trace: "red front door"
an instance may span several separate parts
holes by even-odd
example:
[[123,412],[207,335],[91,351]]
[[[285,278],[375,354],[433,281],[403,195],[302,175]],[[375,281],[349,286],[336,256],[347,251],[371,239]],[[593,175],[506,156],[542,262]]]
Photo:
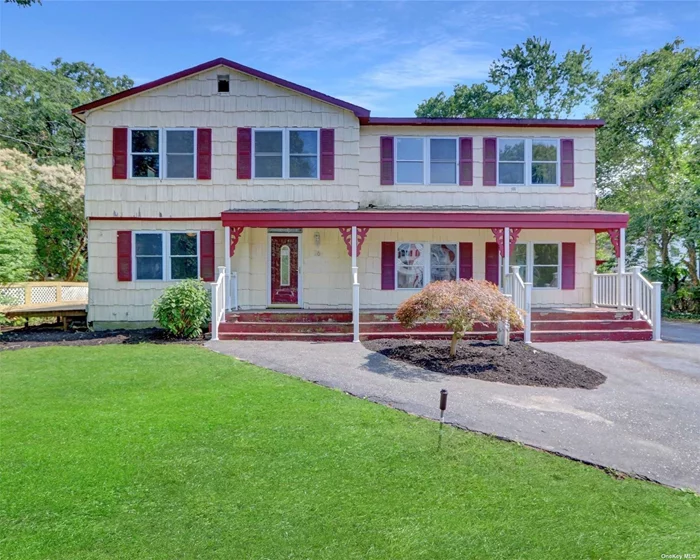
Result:
[[271,288],[270,301],[272,305],[279,304],[299,304],[298,275],[298,237],[274,236],[271,239]]

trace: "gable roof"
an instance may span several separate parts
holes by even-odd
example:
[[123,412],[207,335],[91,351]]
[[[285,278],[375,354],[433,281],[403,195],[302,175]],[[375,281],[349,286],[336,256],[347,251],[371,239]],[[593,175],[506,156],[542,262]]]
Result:
[[76,115],[141,93],[193,75],[219,66],[224,66],[280,86],[352,112],[360,119],[368,119],[370,114],[369,110],[300,85],[249,67],[240,64],[225,58],[218,58],[213,60],[129,89],[77,107],[72,110],[72,114]]
[[72,110],[72,114],[82,121],[80,115],[85,112],[141,93],[199,73],[219,66],[223,66],[266,81],[352,112],[359,120],[361,125],[422,126],[477,126],[510,127],[569,128],[597,128],[606,124],[601,119],[528,119],[506,118],[431,118],[409,117],[370,117],[370,110],[364,108],[300,85],[224,58],[218,58],[207,62],[77,107]]

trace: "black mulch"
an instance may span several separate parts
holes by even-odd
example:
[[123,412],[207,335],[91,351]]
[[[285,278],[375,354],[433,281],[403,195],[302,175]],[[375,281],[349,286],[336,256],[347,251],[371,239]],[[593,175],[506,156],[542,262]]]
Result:
[[153,328],[128,330],[118,330],[91,332],[86,330],[72,330],[64,331],[59,328],[42,325],[34,327],[5,330],[0,333],[0,351],[47,346],[90,346],[110,344],[136,344],[146,342],[160,344],[200,344],[204,343],[204,338],[193,340],[184,340],[171,337],[162,329]]
[[455,359],[449,357],[450,341],[440,340],[429,340],[421,341],[401,339],[380,339],[364,342],[365,347],[393,359],[398,360],[433,371],[450,375],[469,377],[486,381],[532,386],[595,389],[607,379],[603,374],[550,353],[539,350],[520,342],[511,342],[508,348],[498,345],[494,342],[476,341],[459,341]]

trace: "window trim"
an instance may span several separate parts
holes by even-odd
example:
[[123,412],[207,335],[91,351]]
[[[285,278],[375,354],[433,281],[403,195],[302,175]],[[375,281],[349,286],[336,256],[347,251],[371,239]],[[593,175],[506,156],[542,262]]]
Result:
[[[172,279],[171,254],[171,247],[170,234],[196,234],[197,239],[196,243],[197,251],[197,278],[201,280],[201,252],[200,237],[201,231],[189,230],[134,230],[132,233],[132,259],[133,281],[138,282],[179,282],[185,279]],[[158,234],[161,236],[162,266],[163,274],[161,279],[138,279],[137,261],[136,240],[136,234]]]
[[[517,245],[526,245],[526,273],[524,281],[533,283],[534,271],[534,245],[557,245],[558,249],[557,268],[557,286],[553,287],[540,287],[532,286],[532,290],[560,290],[562,277],[562,242],[558,241],[524,241],[515,243]],[[515,261],[509,261],[510,265],[515,265]],[[555,265],[539,265],[542,266],[549,266],[553,267]],[[502,264],[504,259],[501,259]],[[512,271],[506,271],[509,273]]]
[[[426,287],[432,281],[430,257],[430,245],[455,245],[455,264],[456,278],[459,279],[460,262],[459,247],[459,242],[453,241],[441,241],[437,242],[419,241],[409,241],[395,241],[394,256],[395,261],[394,272],[394,290],[407,291],[419,291]],[[424,285],[419,288],[405,288],[399,287],[398,276],[399,271],[398,258],[398,254],[399,246],[403,244],[419,244],[423,245],[424,251],[428,256],[425,260],[423,267],[423,271]]]
[[[128,144],[128,170],[127,178],[135,180],[156,180],[179,181],[197,181],[197,175],[198,153],[197,146],[197,128],[187,127],[168,127],[164,128],[146,127],[138,127],[134,128],[128,128],[127,144]],[[193,161],[193,177],[168,177],[167,170],[167,131],[191,131],[193,134],[193,144],[194,148]],[[159,150],[157,154],[159,163],[159,175],[156,177],[139,177],[133,176],[133,155],[148,155],[147,153],[141,152],[132,152],[132,131],[154,131],[158,131],[158,140]]]
[[[320,128],[290,128],[270,127],[268,128],[252,128],[251,147],[251,180],[291,180],[295,181],[320,180],[321,155],[320,142]],[[290,159],[291,155],[303,155],[305,154],[291,154],[289,149],[290,145],[290,135],[291,131],[306,132],[315,132],[317,141],[316,161],[317,161],[315,177],[289,177]],[[256,158],[255,137],[257,132],[282,132],[282,177],[256,177]],[[306,155],[310,157],[310,153]]]
[[[459,137],[453,136],[394,136],[394,170],[395,184],[400,185],[426,185],[449,186],[457,186],[459,183],[459,164],[460,160],[459,145]],[[455,167],[455,182],[431,182],[431,140],[438,140],[450,140],[454,141],[456,150]],[[419,160],[399,160],[398,153],[398,145],[400,139],[413,139],[422,140],[423,145],[422,150],[423,178],[421,182],[402,182],[398,180],[398,166],[399,162],[416,162]]]
[[[128,178],[138,180],[150,180],[161,179],[163,176],[162,153],[163,144],[162,142],[163,138],[162,129],[153,127],[137,127],[135,128],[128,128],[127,145],[128,143]],[[158,131],[158,145],[159,149],[157,153],[159,165],[159,174],[155,177],[137,177],[133,175],[133,155],[153,155],[153,153],[139,152],[132,152],[132,133],[136,131]]]
[[[561,162],[561,139],[549,137],[496,137],[496,158],[497,186],[510,187],[560,187],[561,177],[560,178]],[[500,151],[499,144],[501,140],[510,141],[525,141],[524,179],[524,183],[502,183],[500,177]],[[554,142],[557,150],[556,171],[556,179],[555,183],[532,183],[532,166],[533,162],[532,155],[532,142],[541,140]],[[542,162],[538,161],[538,163],[554,163],[552,162]],[[510,163],[506,161],[502,163]]]

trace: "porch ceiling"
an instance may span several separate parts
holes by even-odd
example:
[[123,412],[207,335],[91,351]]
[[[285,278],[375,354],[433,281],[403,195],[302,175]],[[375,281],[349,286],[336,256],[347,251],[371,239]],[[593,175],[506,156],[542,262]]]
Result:
[[327,228],[348,227],[352,226],[374,228],[469,228],[473,229],[494,228],[555,229],[595,229],[606,230],[626,227],[629,219],[628,214],[595,210],[567,210],[511,212],[505,211],[494,211],[378,210],[334,211],[307,211],[271,210],[239,211],[234,210],[222,212],[221,217],[224,226],[237,227],[306,227]]

